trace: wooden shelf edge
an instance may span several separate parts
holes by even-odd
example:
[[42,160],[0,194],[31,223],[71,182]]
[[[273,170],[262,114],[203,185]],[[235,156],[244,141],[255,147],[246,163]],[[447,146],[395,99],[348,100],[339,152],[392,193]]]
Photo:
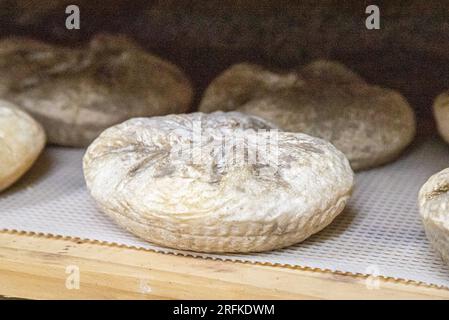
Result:
[[[39,299],[449,299],[449,290],[406,282],[380,278],[371,279],[361,276],[355,276],[285,267],[205,259],[172,255],[74,240],[16,233],[0,233],[0,296]],[[68,277],[73,276],[73,270],[79,270],[80,288],[68,289],[66,285]]]

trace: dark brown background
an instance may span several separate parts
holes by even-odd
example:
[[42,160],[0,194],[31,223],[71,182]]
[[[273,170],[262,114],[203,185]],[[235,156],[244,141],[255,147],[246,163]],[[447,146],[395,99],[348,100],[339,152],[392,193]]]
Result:
[[[101,32],[125,33],[136,39],[147,49],[177,64],[186,71],[196,86],[198,101],[202,91],[209,81],[225,68],[236,62],[249,61],[275,67],[286,68],[305,63],[315,58],[329,58],[339,60],[358,72],[371,82],[400,90],[408,99],[417,112],[421,126],[428,124],[432,102],[436,95],[449,87],[449,1],[420,0],[398,1],[237,1],[136,1],[114,0],[110,1],[68,0],[40,1],[0,0],[0,32],[3,37],[12,34],[33,36],[51,42],[75,45],[88,40],[94,33]],[[78,4],[81,10],[81,31],[65,30],[65,7],[69,4]],[[365,25],[365,7],[370,4],[377,4],[381,10],[381,30],[366,30]]]

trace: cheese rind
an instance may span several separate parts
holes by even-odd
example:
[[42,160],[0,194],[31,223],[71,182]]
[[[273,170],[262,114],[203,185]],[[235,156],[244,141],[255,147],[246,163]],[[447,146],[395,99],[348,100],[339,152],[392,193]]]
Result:
[[449,168],[447,168],[429,178],[429,179],[422,187],[419,193],[419,202],[420,212],[426,234],[434,248],[439,252],[445,262],[449,264]]
[[245,63],[235,65],[226,70],[209,85],[201,101],[199,110],[203,112],[221,111],[240,111],[266,119],[286,131],[305,133],[329,141],[347,156],[354,170],[362,170],[384,164],[396,158],[414,138],[416,128],[413,110],[402,95],[395,91],[368,84],[358,75],[339,63],[329,61],[317,60],[300,69],[294,69],[284,73],[268,70],[260,66]]
[[[302,134],[273,131],[272,125],[260,119],[237,112],[224,113],[218,112],[210,114],[198,113],[160,117],[132,119],[106,130],[89,147],[82,162],[87,186],[100,208],[122,226],[142,238],[157,244],[179,249],[207,252],[247,252],[273,250],[300,242],[327,226],[344,208],[353,187],[353,173],[345,156],[328,142]],[[268,139],[272,139],[269,152],[264,152],[259,148]],[[195,130],[201,127],[202,143],[195,142]],[[245,152],[239,155],[236,151],[242,141]],[[181,144],[192,148],[178,148]],[[256,152],[256,157],[249,159]]]
[[0,100],[0,191],[6,189],[19,179],[33,164],[41,152],[45,145],[45,134],[41,126],[33,119],[29,115],[22,111],[16,106],[6,101]]
[[441,136],[445,141],[449,143],[449,92],[444,92],[439,95],[436,99],[433,106],[433,110],[435,119],[436,120],[437,128]]
[[125,36],[98,34],[86,46],[79,48],[57,46],[26,38],[5,38],[0,41],[0,97],[16,104],[29,113],[43,125],[50,143],[66,146],[79,147],[87,147],[102,131],[111,126],[133,117],[162,115],[187,112],[193,95],[193,91],[190,82],[181,70],[171,63],[145,51],[130,39]]

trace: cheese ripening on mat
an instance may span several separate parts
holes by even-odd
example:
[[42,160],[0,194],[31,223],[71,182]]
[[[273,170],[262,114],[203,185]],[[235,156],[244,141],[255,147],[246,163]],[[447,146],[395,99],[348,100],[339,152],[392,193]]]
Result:
[[449,143],[449,91],[442,93],[436,98],[433,106],[433,110],[434,116],[437,126],[437,128],[441,136],[445,141]]
[[32,165],[35,161],[45,145],[45,134],[41,126],[27,114],[19,109],[14,105],[6,101],[0,100],[0,191],[4,190],[20,178]]
[[86,46],[74,48],[57,46],[31,39],[13,37],[0,39],[0,97],[16,104],[29,113],[43,125],[50,143],[64,146],[79,147],[86,147],[106,128],[134,117],[163,115],[188,112],[193,93],[190,82],[181,70],[169,62],[147,52],[127,37],[118,35],[98,34]]
[[298,243],[327,226],[344,208],[353,187],[353,173],[345,156],[328,142],[304,134],[279,132],[270,124],[259,118],[236,112],[217,112],[209,114],[198,113],[148,118],[135,118],[105,130],[89,147],[84,158],[84,173],[88,188],[101,209],[123,227],[145,240],[172,248],[204,252],[252,252],[272,250]]
[[419,201],[420,211],[426,234],[434,248],[439,252],[445,262],[449,264],[449,168],[447,168],[429,178],[429,179],[422,187],[419,193]]

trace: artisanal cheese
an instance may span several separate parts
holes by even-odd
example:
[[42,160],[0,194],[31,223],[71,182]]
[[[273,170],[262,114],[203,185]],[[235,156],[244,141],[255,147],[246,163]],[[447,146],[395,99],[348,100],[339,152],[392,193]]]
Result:
[[448,168],[432,176],[422,187],[419,193],[419,203],[420,211],[426,234],[433,246],[439,253],[445,261],[449,264],[449,168]]
[[436,120],[438,130],[440,134],[444,139],[445,141],[449,143],[449,92],[445,92],[440,94],[435,101],[433,108],[435,120]]
[[415,119],[413,111],[406,101],[398,92],[368,84],[359,76],[341,64],[329,61],[316,61],[300,69],[285,73],[277,73],[252,64],[240,64],[233,66],[217,77],[208,87],[200,104],[200,111],[207,112],[219,110],[226,111],[235,110],[258,116],[273,122],[285,131],[300,132],[328,140],[347,156],[354,170],[360,170],[383,164],[397,157],[412,140],[415,133]]
[[159,117],[132,119],[104,131],[89,147],[84,158],[84,172],[87,186],[100,208],[122,226],[140,237],[154,243],[173,248],[206,252],[244,252],[272,250],[298,243],[327,226],[344,208],[353,187],[353,173],[345,156],[328,142],[304,134],[279,132],[270,124],[261,119],[236,112],[216,112],[209,114],[197,113]]
[[6,101],[0,100],[0,191],[4,190],[20,178],[32,165],[44,147],[45,143],[45,135],[41,126],[26,113],[18,109],[18,107]]
[[15,103],[27,111],[44,126],[50,143],[68,146],[88,146],[105,128],[133,117],[161,115],[187,112],[192,98],[192,90],[189,81],[179,69],[170,63],[148,53],[143,50],[130,40],[122,36],[98,35],[86,47],[76,48],[64,48],[25,38],[6,38],[0,41],[0,97]]

